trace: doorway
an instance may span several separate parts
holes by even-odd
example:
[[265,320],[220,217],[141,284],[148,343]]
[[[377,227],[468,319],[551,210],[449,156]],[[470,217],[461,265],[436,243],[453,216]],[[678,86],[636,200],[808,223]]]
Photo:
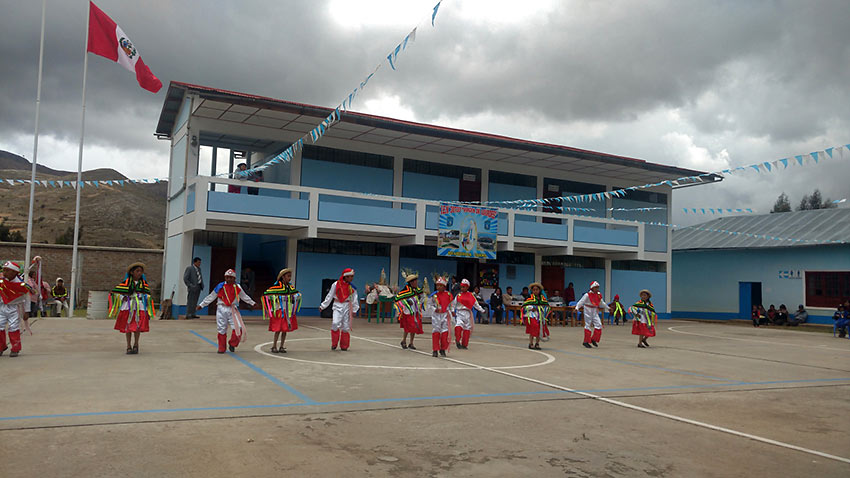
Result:
[[[224,280],[224,274],[228,269],[235,268],[236,264],[236,248],[226,247],[211,247],[210,276],[207,281],[208,291],[203,294],[204,296],[215,288],[215,286]],[[208,315],[216,315],[217,300],[208,307]]]
[[478,272],[477,267],[479,263],[475,260],[457,260],[457,278],[459,282],[466,278],[470,283],[470,292],[477,285],[478,279]]
[[762,305],[762,282],[739,282],[739,317],[744,320],[751,319],[752,305]]
[[463,173],[459,185],[459,193],[458,197],[460,202],[473,202],[480,201],[481,197],[481,190],[482,186],[480,173],[474,172],[476,173]]
[[564,284],[565,274],[562,266],[551,266],[543,265],[541,272],[542,284],[544,287],[547,297],[551,297],[554,291],[558,290],[559,294],[565,289]]

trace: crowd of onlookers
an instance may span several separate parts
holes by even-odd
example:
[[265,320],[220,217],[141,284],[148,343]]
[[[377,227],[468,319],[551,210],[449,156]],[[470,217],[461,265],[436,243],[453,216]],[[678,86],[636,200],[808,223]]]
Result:
[[762,305],[753,305],[752,310],[752,321],[754,327],[759,327],[763,325],[790,326],[796,326],[808,322],[808,313],[802,304],[800,304],[792,317],[784,303],[777,309],[772,303],[766,311]]

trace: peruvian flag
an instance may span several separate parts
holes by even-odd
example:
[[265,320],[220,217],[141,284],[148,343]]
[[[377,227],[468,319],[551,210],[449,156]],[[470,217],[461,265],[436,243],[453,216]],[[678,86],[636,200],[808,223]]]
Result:
[[136,48],[123,31],[114,21],[94,4],[90,2],[90,14],[87,51],[102,56],[118,63],[131,72],[135,73],[138,82],[141,87],[154,93],[158,92],[162,88],[162,83],[142,60]]

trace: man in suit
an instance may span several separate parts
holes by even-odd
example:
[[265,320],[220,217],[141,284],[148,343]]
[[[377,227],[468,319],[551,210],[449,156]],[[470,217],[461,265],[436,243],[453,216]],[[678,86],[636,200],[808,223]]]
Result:
[[198,318],[199,317],[196,313],[197,306],[200,294],[204,286],[202,275],[200,268],[201,264],[201,258],[195,257],[192,264],[185,269],[183,280],[188,290],[186,319]]

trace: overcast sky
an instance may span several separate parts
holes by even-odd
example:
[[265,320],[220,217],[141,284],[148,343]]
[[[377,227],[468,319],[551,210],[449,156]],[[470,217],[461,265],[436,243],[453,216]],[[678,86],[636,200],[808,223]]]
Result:
[[[421,20],[416,42],[398,61],[396,72],[383,67],[354,105],[357,111],[567,145],[709,171],[787,157],[850,142],[850,1],[557,1],[445,0],[433,30],[425,20],[436,0],[233,1],[197,0],[134,2],[103,0],[97,3],[131,38],[144,60],[165,85],[174,80],[333,107]],[[104,58],[89,57],[85,168],[112,167],[133,178],[167,176],[167,143],[152,137],[167,88],[154,95],[139,88],[131,74]],[[80,100],[87,0],[48,0],[39,162],[60,169],[75,170],[80,126]],[[32,151],[41,1],[0,0],[0,148],[31,158]],[[681,207],[750,207],[766,213],[780,192],[787,191],[793,204],[816,187],[832,199],[850,197],[850,153],[845,160],[771,174],[752,173],[726,179],[722,184],[689,188],[675,193],[675,222],[694,222],[681,214]]]

